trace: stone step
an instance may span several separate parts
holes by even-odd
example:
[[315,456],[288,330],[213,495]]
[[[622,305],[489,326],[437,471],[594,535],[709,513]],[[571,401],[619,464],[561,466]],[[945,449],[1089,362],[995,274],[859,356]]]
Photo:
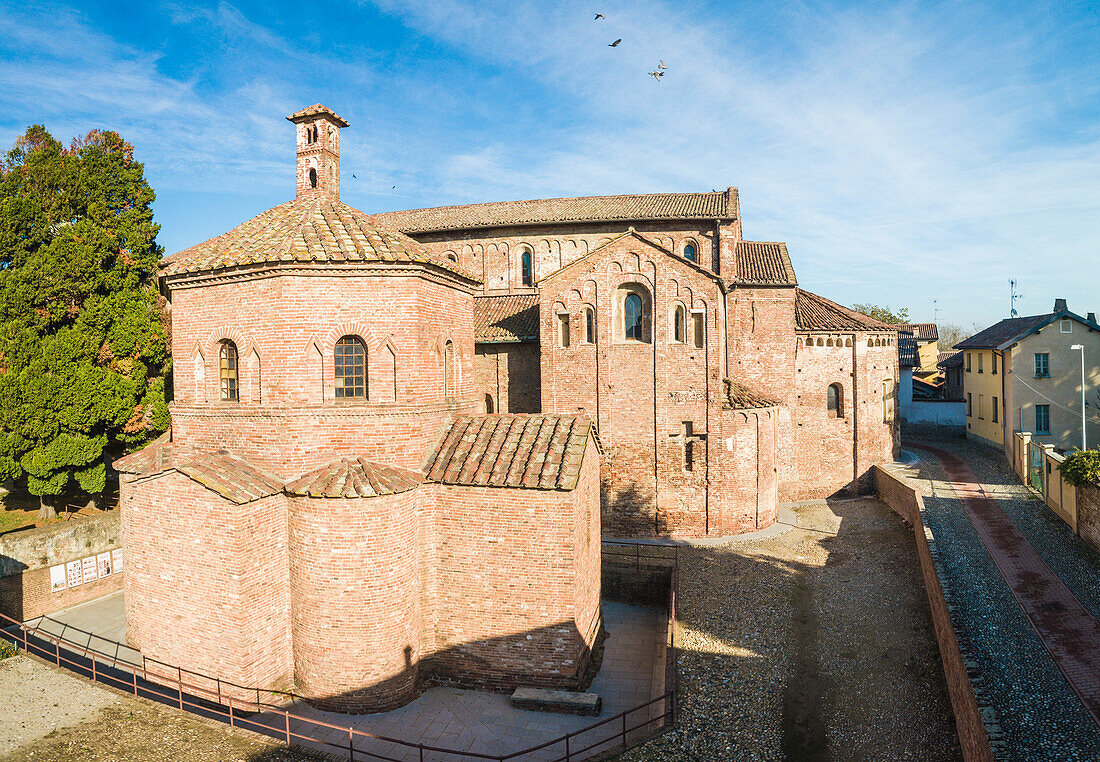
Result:
[[511,697],[512,705],[517,708],[541,711],[595,716],[599,714],[602,704],[601,698],[598,694],[581,692],[523,687],[515,689]]

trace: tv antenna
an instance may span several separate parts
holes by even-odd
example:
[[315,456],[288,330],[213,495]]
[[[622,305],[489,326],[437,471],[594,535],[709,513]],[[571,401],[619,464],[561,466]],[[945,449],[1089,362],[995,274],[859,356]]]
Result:
[[1010,289],[1011,293],[1010,300],[1010,317],[1014,318],[1018,316],[1018,312],[1015,307],[1015,304],[1018,299],[1022,299],[1025,295],[1017,292],[1016,289],[1018,283],[1016,279],[1010,279]]
[[938,300],[933,299],[934,324],[938,325]]

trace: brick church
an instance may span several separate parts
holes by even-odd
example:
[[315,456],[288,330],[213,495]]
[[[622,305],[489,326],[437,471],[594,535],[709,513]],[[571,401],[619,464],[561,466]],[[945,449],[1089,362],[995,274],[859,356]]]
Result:
[[318,104],[291,115],[297,136],[297,198],[162,261],[161,283],[171,305],[174,397],[170,433],[120,462],[128,638],[149,657],[255,687],[290,685],[325,706],[362,712],[407,702],[424,678],[503,687],[514,685],[581,686],[600,631],[599,538],[603,536],[723,536],[773,524],[778,502],[859,489],[873,463],[891,460],[898,444],[894,415],[898,349],[893,328],[799,288],[785,244],[743,240],[737,191],[575,198],[470,205],[367,215],[340,202],[340,116]]

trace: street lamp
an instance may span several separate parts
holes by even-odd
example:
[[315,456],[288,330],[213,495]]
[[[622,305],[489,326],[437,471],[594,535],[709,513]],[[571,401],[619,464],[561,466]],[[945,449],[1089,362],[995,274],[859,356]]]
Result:
[[1070,346],[1070,350],[1079,350],[1081,354],[1081,398],[1082,420],[1082,450],[1087,450],[1086,424],[1087,425],[1085,400],[1086,396],[1085,391],[1084,350],[1084,344],[1076,344]]

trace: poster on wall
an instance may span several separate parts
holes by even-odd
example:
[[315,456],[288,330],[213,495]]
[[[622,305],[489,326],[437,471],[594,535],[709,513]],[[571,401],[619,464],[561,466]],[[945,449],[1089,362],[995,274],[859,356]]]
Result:
[[82,566],[81,561],[77,560],[66,563],[67,581],[68,587],[72,588],[78,586],[83,583],[82,574]]
[[65,589],[67,585],[66,580],[65,564],[50,566],[50,586],[51,592],[55,592]]
[[95,556],[90,556],[82,559],[82,571],[83,581],[86,583],[96,580],[98,576],[97,571],[97,564]]
[[113,573],[118,574],[123,571],[123,551],[119,548],[111,551],[111,563]]
[[112,574],[111,552],[104,552],[96,555],[97,565],[97,570],[99,578],[103,578]]

